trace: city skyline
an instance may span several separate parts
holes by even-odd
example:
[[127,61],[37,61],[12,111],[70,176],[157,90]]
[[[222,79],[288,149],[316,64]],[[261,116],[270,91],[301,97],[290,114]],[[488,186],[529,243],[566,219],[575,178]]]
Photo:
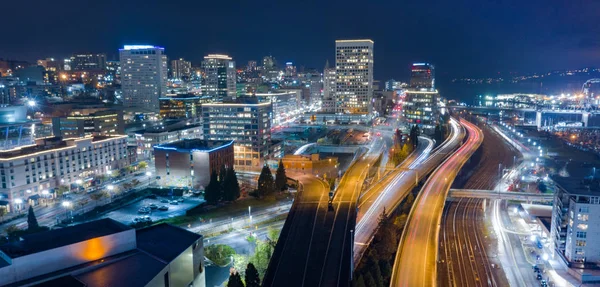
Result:
[[[80,52],[107,53],[109,59],[117,59],[118,48],[126,44],[147,44],[163,46],[173,59],[182,57],[198,64],[206,54],[221,53],[231,55],[239,64],[252,60],[259,61],[264,55],[273,55],[283,63],[291,61],[298,65],[321,68],[327,60],[334,62],[334,41],[340,39],[355,39],[368,38],[378,43],[376,55],[380,62],[375,67],[375,78],[382,79],[408,77],[405,68],[413,62],[428,61],[439,67],[439,77],[479,76],[495,74],[499,72],[529,72],[600,65],[599,43],[595,36],[599,32],[591,17],[600,4],[580,1],[565,4],[534,1],[507,4],[479,3],[475,5],[467,1],[428,5],[416,3],[392,3],[371,5],[363,10],[364,16],[349,22],[340,17],[357,5],[337,5],[333,3],[310,3],[301,7],[286,3],[267,5],[243,3],[236,5],[215,2],[189,3],[183,5],[147,3],[141,6],[132,1],[115,10],[114,4],[104,2],[83,7],[81,3],[67,0],[61,5],[39,2],[39,8],[32,12],[32,18],[44,18],[40,13],[67,13],[71,16],[41,30],[38,21],[32,21],[4,32],[4,37],[11,40],[0,47],[0,56],[4,58],[34,60],[52,56],[61,57]],[[211,10],[229,11],[231,20],[208,30],[202,30],[202,37],[187,37],[198,33],[194,20],[185,13],[207,8]],[[314,12],[325,17],[311,17],[311,21],[299,23],[297,28],[274,23],[305,19]],[[9,2],[6,11],[24,9],[24,3]],[[87,25],[71,25],[76,22],[84,22],[92,16],[112,21],[93,21]],[[18,22],[17,13],[9,13],[5,21]],[[219,12],[202,16],[209,22],[218,18]],[[163,14],[171,10],[181,10],[181,13]],[[245,23],[243,30],[238,23]]]

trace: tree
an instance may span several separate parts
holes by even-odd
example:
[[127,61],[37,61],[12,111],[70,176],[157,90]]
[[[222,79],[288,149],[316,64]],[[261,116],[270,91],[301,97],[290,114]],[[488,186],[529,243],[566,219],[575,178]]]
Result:
[[227,173],[225,165],[221,165],[218,176],[218,180],[221,185],[224,185],[225,181],[226,173]]
[[69,187],[64,185],[59,185],[55,190],[56,196],[60,198],[61,196],[62,198],[63,194],[69,190]]
[[364,282],[365,286],[372,287],[378,286],[377,285],[373,277],[370,272],[366,272],[365,276],[364,277]]
[[8,210],[4,207],[0,207],[0,221],[4,220],[3,219],[3,216],[6,215],[7,211]]
[[83,198],[85,199],[81,199],[79,202],[80,207],[81,206],[82,213],[84,212],[84,208],[85,206],[89,201],[90,200]]
[[9,238],[13,238],[14,237],[21,231],[15,224],[10,224],[5,230],[5,231],[9,237]]
[[39,225],[32,206],[31,205],[29,206],[27,222],[28,224],[28,230],[35,230],[39,228]]
[[239,198],[240,194],[240,188],[239,183],[237,179],[237,176],[233,167],[231,167],[226,170],[226,174],[224,180],[222,184],[223,188],[223,199],[227,201],[234,201]]
[[274,186],[274,182],[272,174],[270,168],[266,165],[264,165],[259,176],[258,181],[258,188],[257,186],[258,197],[262,197],[266,195],[270,195],[273,191]]
[[260,287],[260,280],[258,271],[252,263],[248,263],[247,267],[245,271],[245,279],[246,287]]
[[89,195],[92,200],[94,200],[96,206],[97,206],[99,201],[105,197],[106,197],[106,192],[102,191],[98,191]]
[[229,281],[228,279],[227,287],[244,287],[244,285],[240,275],[237,271],[233,270],[230,274]]
[[436,145],[440,145],[443,140],[442,128],[441,128],[440,124],[438,124],[435,126],[434,133],[434,140],[436,141]]
[[275,183],[275,187],[277,191],[282,191],[286,188],[287,178],[285,168],[283,164],[282,159],[280,159],[278,167],[276,173]]
[[141,169],[146,169],[148,165],[148,163],[144,161],[140,161],[138,164],[138,167]]
[[354,281],[354,286],[357,287],[366,287],[364,279],[362,275],[363,274],[359,275],[358,276],[355,282]]
[[217,174],[214,170],[211,174],[210,181],[208,185],[206,186],[205,191],[204,198],[207,202],[209,204],[213,205],[217,203],[221,200],[222,196],[221,191],[221,187],[218,181],[218,176]]

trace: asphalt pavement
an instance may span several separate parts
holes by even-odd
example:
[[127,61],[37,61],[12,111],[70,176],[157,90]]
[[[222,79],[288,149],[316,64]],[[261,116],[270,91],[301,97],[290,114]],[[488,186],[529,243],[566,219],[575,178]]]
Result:
[[390,286],[435,286],[437,281],[437,271],[436,267],[440,224],[443,210],[447,194],[454,179],[461,168],[480,145],[483,140],[483,135],[480,129],[468,121],[461,120],[461,124],[467,131],[469,136],[465,143],[440,166],[435,170],[418,195],[408,218],[396,256]]

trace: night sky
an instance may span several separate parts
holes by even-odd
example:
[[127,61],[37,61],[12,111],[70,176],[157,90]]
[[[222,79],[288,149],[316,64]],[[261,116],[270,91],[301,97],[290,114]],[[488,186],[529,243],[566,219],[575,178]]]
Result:
[[2,4],[2,31],[0,35],[0,58],[34,60],[47,57],[65,57],[74,52],[103,52],[108,54],[110,59],[117,59],[117,49],[125,44],[152,44],[165,47],[170,58],[183,57],[197,63],[208,53],[227,53],[234,57],[240,67],[250,60],[259,60],[271,53],[279,62],[292,61],[299,66],[322,68],[327,59],[334,64],[334,39],[369,38],[375,41],[375,78],[381,80],[392,78],[403,80],[407,75],[409,64],[414,61],[426,61],[436,64],[438,77],[485,76],[508,72],[543,72],[554,69],[600,66],[600,1],[539,0],[491,1],[480,0],[402,1],[353,0],[341,1],[274,1],[198,0],[194,1],[140,0],[103,1],[65,0],[48,1],[4,0]]

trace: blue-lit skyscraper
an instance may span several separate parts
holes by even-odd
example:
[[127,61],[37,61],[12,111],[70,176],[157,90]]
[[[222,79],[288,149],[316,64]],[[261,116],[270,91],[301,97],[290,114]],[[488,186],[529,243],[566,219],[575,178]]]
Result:
[[414,63],[411,70],[410,87],[413,89],[424,89],[431,90],[435,89],[435,73],[434,66],[428,63]]

